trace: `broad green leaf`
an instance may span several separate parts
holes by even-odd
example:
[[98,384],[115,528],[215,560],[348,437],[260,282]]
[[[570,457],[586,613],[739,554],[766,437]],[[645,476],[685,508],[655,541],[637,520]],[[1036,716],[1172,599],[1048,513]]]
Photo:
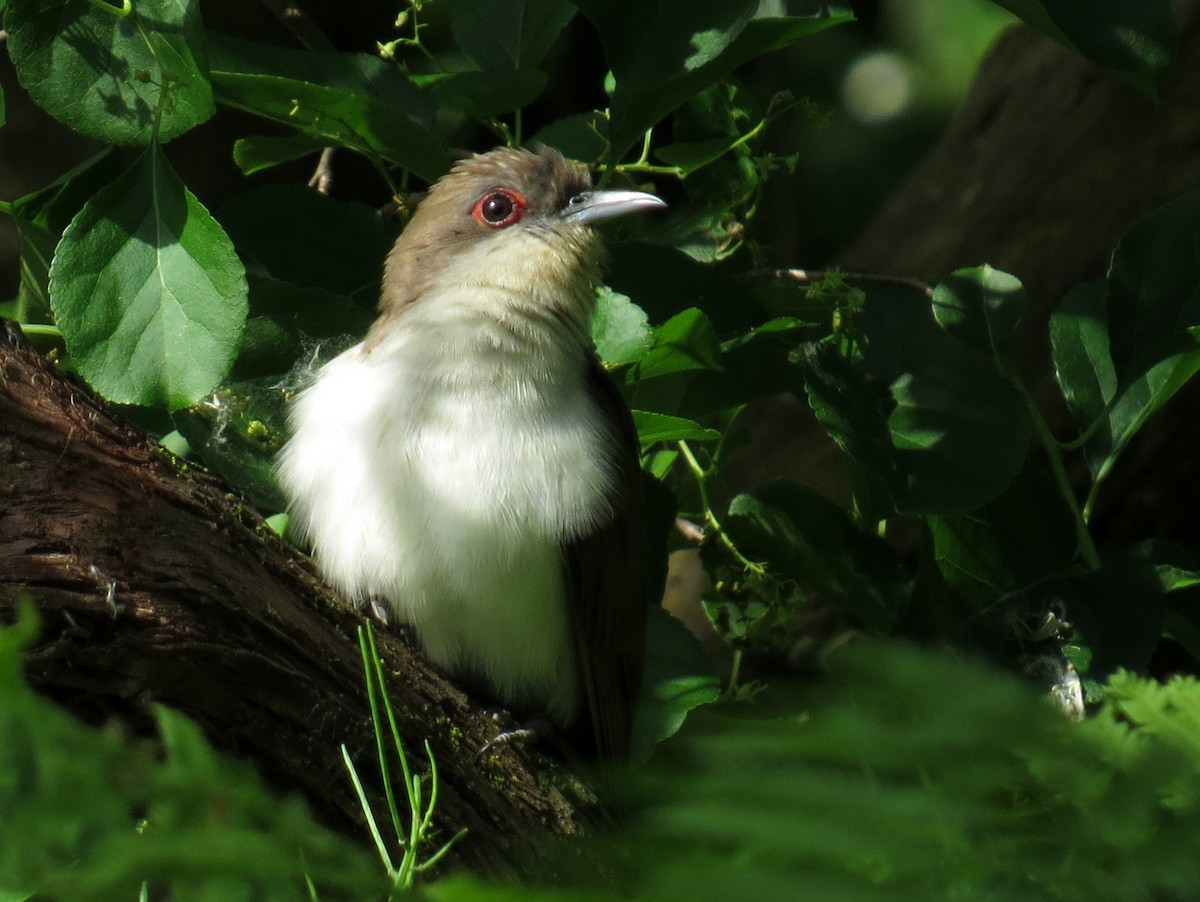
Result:
[[720,438],[720,433],[716,430],[704,427],[694,421],[688,419],[655,412],[633,409],[632,414],[641,444],[645,447],[662,441],[715,441]]
[[809,487],[799,483],[779,479],[734,498],[722,523],[739,548],[752,559],[766,560],[771,571],[818,591],[859,619],[868,628],[885,632],[894,625],[907,596],[907,572],[899,558],[881,539],[857,528],[849,513]]
[[1193,192],[1172,200],[1143,217],[1121,238],[1109,268],[1107,310],[1112,358],[1121,384],[1127,385],[1155,365],[1178,351],[1196,347],[1186,330],[1200,325],[1200,192]]
[[810,406],[827,433],[844,452],[884,487],[892,510],[898,509],[907,487],[897,468],[896,455],[887,423],[887,413],[892,405],[890,396],[868,382],[861,366],[843,356],[830,344],[812,344],[802,348],[793,358],[803,366],[805,391]]
[[1019,281],[1014,277],[985,265],[976,268],[959,270],[936,286],[933,298],[934,315],[941,327],[950,335],[984,353],[999,357],[1016,330],[1025,302],[1025,293]]
[[1074,516],[1051,479],[1040,466],[1031,461],[1016,481],[998,497],[978,510],[953,516],[933,516],[928,518],[935,560],[946,582],[973,603],[970,608],[978,610],[1003,594],[1013,592],[1045,578],[1066,573],[1073,564],[1076,548]]
[[208,119],[215,110],[205,57],[204,37],[197,3],[192,0],[137,0],[128,16],[106,11],[88,0],[11,0],[5,18],[8,51],[22,83],[37,103],[73,129],[98,140],[123,145],[147,145],[155,133],[159,141],[167,141]]
[[683,624],[660,606],[654,605],[648,610],[646,653],[641,695],[635,715],[632,731],[630,757],[635,763],[650,759],[655,745],[678,731],[688,713],[698,707],[715,701],[720,696],[720,685],[711,663],[697,640]]
[[376,57],[361,54],[312,52],[279,48],[209,33],[213,85],[218,102],[288,125],[311,137],[354,149],[373,159],[381,159],[410,170],[429,182],[435,180],[449,168],[449,157],[434,125],[434,112],[428,99],[399,69]]
[[249,175],[323,150],[328,142],[302,133],[286,136],[251,136],[236,140],[233,147],[233,160],[243,173]]
[[1117,391],[1117,379],[1110,351],[1104,288],[1098,285],[1078,285],[1066,294],[1050,317],[1050,335],[1054,366],[1059,385],[1080,430],[1086,430],[1101,416]]
[[866,304],[855,320],[864,337],[864,361],[868,374],[888,385],[895,406],[888,412],[888,426],[896,452],[896,465],[907,486],[901,501],[908,512],[949,514],[974,510],[996,497],[1014,480],[1024,465],[1031,429],[1025,403],[1019,391],[996,371],[990,358],[947,335],[936,323],[928,299],[922,292],[900,286],[882,285],[868,288]]
[[481,69],[494,71],[535,69],[575,12],[575,8],[564,0],[453,0],[451,7],[451,22],[456,43]]
[[52,310],[79,372],[104,396],[120,403],[177,408],[190,404],[211,390],[228,370],[236,354],[247,313],[247,292],[244,270],[224,232],[177,177],[158,146],[153,144],[126,174],[94,196],[73,219],[59,245],[49,274]]
[[721,335],[744,332],[762,323],[764,319],[763,310],[744,283],[730,277],[718,267],[698,262],[676,249],[640,241],[615,243],[611,248],[606,280],[613,289],[627,296],[647,313],[652,322],[663,322],[689,308],[701,308]]
[[653,330],[653,344],[638,363],[636,369],[636,378],[643,380],[674,373],[698,370],[721,370],[720,345],[717,335],[709,318],[697,308],[691,308],[678,314]]
[[1175,57],[1179,41],[1179,32],[1169,0],[1097,0],[1081,5],[1071,0],[993,0],[1000,6],[1010,11],[1051,38],[1080,53],[1152,96]]
[[538,131],[530,140],[530,146],[544,144],[557,149],[570,159],[591,163],[598,161],[603,155],[607,147],[607,121],[597,112],[573,114],[551,122]]
[[767,52],[785,46],[802,37],[852,17],[843,7],[797,2],[761,4],[754,0],[670,0],[648,5],[638,0],[580,0],[576,4],[597,28],[617,84],[611,107],[610,133],[613,159],[619,159],[641,135],[684,102],[739,66]]
[[703,141],[671,144],[656,149],[654,154],[662,163],[680,168],[684,177],[714,162],[725,154],[743,138],[739,135],[732,135]]
[[440,73],[413,77],[413,82],[426,90],[434,107],[440,111],[455,110],[476,118],[486,118],[508,113],[532,103],[543,91],[548,81],[546,73],[539,71],[513,71],[509,72],[470,72]]
[[230,373],[230,379],[241,380],[272,375],[277,378],[290,371],[300,358],[312,354],[315,344],[344,336],[362,337],[375,318],[374,311],[321,288],[302,288],[261,275],[250,274],[247,278],[249,289],[249,315],[238,356]]
[[653,343],[653,336],[646,313],[626,297],[602,285],[597,292],[597,305],[590,324],[592,339],[600,359],[608,368],[636,362],[643,358]]
[[227,381],[201,402],[173,412],[172,422],[205,464],[241,491],[261,510],[280,511],[287,507],[287,500],[279,488],[275,474],[274,460],[288,436],[284,392],[279,374],[264,378]]
[[259,186],[229,199],[216,214],[241,254],[259,263],[271,277],[303,287],[318,287],[346,296],[357,296],[372,306],[376,303],[384,259],[396,236],[396,227],[383,219],[378,211],[363,204],[338,200],[295,184]]
[[15,218],[20,244],[20,282],[14,319],[22,323],[49,323],[52,319],[49,294],[49,271],[54,252],[64,230],[86,201],[101,188],[117,177],[124,169],[117,151],[110,149],[83,163],[42,189],[12,202],[7,211]]

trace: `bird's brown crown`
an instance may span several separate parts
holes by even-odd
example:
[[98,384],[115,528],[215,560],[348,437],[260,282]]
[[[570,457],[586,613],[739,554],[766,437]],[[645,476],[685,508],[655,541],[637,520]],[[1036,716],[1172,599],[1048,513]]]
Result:
[[591,179],[585,167],[573,163],[551,148],[541,148],[535,151],[503,147],[459,161],[450,172],[431,187],[389,255],[385,270],[380,307],[383,315],[393,315],[420,298],[447,267],[447,263],[466,248],[512,227],[563,231],[562,212],[573,198],[591,189]]

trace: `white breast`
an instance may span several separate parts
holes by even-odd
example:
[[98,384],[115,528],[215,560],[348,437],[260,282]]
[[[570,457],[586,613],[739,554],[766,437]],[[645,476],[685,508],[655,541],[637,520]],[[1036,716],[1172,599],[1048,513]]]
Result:
[[576,713],[577,680],[562,583],[561,543],[586,531],[608,516],[614,476],[606,449],[613,440],[585,390],[585,358],[576,336],[530,341],[519,330],[545,328],[495,317],[496,310],[513,299],[495,288],[406,310],[388,337],[369,349],[357,345],[326,365],[292,410],[293,437],[279,460],[280,481],[293,501],[293,518],[313,545],[314,556],[331,582],[354,599],[382,596],[396,616],[412,625],[432,659],[454,672],[472,672],[487,679],[503,702],[526,709],[545,706],[563,723]]

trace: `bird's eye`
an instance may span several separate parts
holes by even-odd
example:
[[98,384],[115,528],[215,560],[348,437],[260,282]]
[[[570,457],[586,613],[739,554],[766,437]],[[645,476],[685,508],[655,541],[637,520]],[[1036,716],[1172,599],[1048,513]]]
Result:
[[488,192],[477,202],[472,212],[476,221],[493,228],[503,228],[518,222],[524,214],[526,207],[526,199],[516,191],[496,189]]

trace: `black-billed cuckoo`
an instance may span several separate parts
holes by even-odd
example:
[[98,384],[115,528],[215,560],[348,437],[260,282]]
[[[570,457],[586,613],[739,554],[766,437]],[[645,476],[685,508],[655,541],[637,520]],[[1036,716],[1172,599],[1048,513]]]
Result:
[[593,190],[587,172],[551,150],[530,151],[502,148],[464,160],[431,188],[386,260],[379,316],[364,341],[325,365],[291,410],[292,434],[278,466],[295,521],[329,580],[353,599],[381,598],[395,617],[411,626],[429,656],[454,675],[478,682],[515,712],[544,712],[563,727],[578,722],[597,755],[611,759],[625,756],[641,670],[647,600],[636,434],[627,408],[593,354],[589,331],[602,249],[592,224],[627,212],[665,206],[659,198],[637,191]]

